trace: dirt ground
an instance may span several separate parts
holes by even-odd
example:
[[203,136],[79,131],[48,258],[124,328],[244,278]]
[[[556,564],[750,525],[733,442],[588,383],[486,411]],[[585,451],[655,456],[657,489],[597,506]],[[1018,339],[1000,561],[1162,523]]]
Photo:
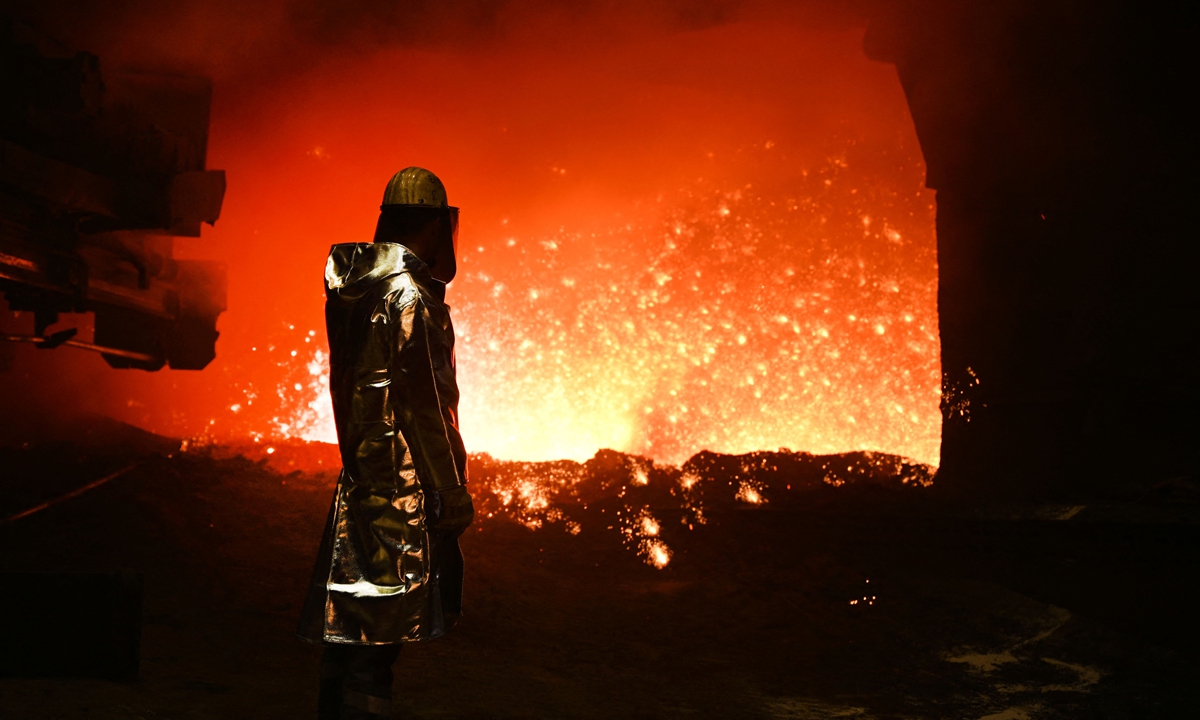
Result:
[[[554,494],[548,513],[510,513],[485,483],[555,471],[551,466],[512,466],[476,458],[481,518],[462,541],[467,564],[466,616],[446,639],[405,648],[396,667],[396,718],[963,718],[984,720],[1200,717],[1200,685],[1188,630],[1163,635],[1163,624],[1128,622],[1117,584],[1137,585],[1136,573],[1194,575],[1195,524],[1186,513],[1155,525],[1157,536],[1118,540],[1131,554],[1114,567],[1093,562],[1113,523],[1081,523],[1078,511],[1023,520],[985,521],[929,511],[920,489],[830,484],[795,499],[756,504],[732,501],[738,477],[713,487],[698,524],[693,508],[664,501],[663,483],[680,475],[653,466],[640,490],[597,479],[589,493]],[[315,716],[317,648],[294,639],[293,632],[333,487],[330,448],[293,447],[247,459],[234,448],[179,449],[177,443],[119,426],[65,443],[42,438],[0,449],[3,518],[125,467],[133,468],[99,488],[0,527],[1,569],[136,569],[146,575],[141,671],[137,681],[13,677],[0,679],[0,718],[302,718]],[[649,565],[613,518],[636,492],[645,492],[672,555],[662,570]],[[1172,555],[1169,568],[1143,564],[1136,553],[1182,544],[1193,554]],[[777,469],[756,486],[770,497],[794,470]],[[1100,602],[1089,598],[1108,582],[1116,600]],[[635,461],[612,454],[607,460],[628,470]],[[720,456],[711,456],[708,470],[722,473]]]

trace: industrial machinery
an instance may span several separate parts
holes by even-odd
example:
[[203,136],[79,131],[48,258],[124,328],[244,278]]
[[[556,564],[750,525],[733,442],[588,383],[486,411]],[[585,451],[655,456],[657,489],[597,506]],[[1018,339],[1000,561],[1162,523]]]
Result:
[[[33,343],[47,349],[69,345],[101,352],[111,367],[147,369],[202,369],[215,357],[216,319],[225,308],[225,269],[222,263],[173,258],[173,236],[199,237],[202,222],[213,224],[219,216],[225,189],[224,172],[205,169],[212,83],[208,79],[173,75],[103,72],[96,55],[69,50],[18,21],[0,15],[0,287],[11,311],[34,313],[33,335],[1,334],[0,340]],[[62,313],[94,313],[94,336],[89,343],[75,338],[75,329],[47,333]]]

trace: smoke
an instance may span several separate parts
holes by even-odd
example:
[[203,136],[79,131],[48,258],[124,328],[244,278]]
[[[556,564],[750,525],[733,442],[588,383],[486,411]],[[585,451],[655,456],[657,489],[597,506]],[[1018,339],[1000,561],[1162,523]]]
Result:
[[350,3],[333,0],[262,0],[253,4],[229,0],[184,0],[164,4],[147,0],[10,0],[1,7],[73,48],[93,52],[115,67],[164,70],[210,76],[220,84],[248,90],[261,83],[301,74],[334,57],[353,57],[395,47],[453,50],[519,45],[552,47],[567,51],[578,46],[618,42],[633,36],[652,36],[684,30],[699,30],[744,21],[784,21],[816,29],[862,26],[866,4],[824,0],[796,3],[737,0],[653,0],[649,2],[585,0],[565,4],[551,0],[460,0],[454,3],[429,0],[366,0]]

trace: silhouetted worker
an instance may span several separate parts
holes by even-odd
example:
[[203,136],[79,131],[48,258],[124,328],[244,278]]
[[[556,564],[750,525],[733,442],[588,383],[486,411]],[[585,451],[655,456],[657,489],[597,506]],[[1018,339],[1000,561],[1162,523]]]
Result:
[[387,186],[373,243],[333,245],[326,266],[326,318],[330,349],[330,385],[343,466],[301,618],[299,636],[326,645],[321,662],[319,718],[390,718],[392,669],[402,643],[431,639],[444,634],[448,620],[460,614],[463,570],[458,537],[472,522],[474,511],[466,486],[466,455],[458,428],[453,329],[444,299],[445,285],[455,276],[458,209],[448,206],[444,184],[429,171],[414,166],[396,173]]

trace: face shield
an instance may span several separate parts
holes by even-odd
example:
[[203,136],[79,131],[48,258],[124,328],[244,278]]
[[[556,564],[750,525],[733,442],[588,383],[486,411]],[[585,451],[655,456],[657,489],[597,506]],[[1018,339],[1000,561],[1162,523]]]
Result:
[[438,254],[434,265],[431,269],[431,276],[438,281],[445,283],[451,282],[456,275],[459,216],[459,207],[446,207],[447,213],[443,217],[442,228],[438,242]]
[[447,284],[454,278],[456,271],[459,208],[393,204],[381,206],[381,212],[376,231],[375,242],[396,242],[407,245],[411,248],[425,248],[416,252],[430,264],[430,273],[433,278]]

